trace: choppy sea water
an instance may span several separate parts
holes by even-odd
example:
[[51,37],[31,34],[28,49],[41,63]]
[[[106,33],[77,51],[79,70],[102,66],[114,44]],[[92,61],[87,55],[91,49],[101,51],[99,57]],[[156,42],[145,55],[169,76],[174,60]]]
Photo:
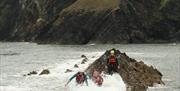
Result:
[[[93,61],[101,55],[108,49],[114,48],[118,49],[122,52],[126,52],[128,56],[135,59],[139,61],[145,61],[143,62],[149,65],[152,65],[163,73],[163,80],[166,85],[162,86],[157,85],[154,87],[150,87],[147,91],[180,91],[180,44],[124,44],[118,45],[120,44],[112,45],[49,45],[51,44],[43,45],[38,45],[34,43],[20,42],[8,42],[2,43],[1,41],[0,46],[0,91],[70,91],[70,85],[69,88],[65,88],[64,85],[67,80],[70,76],[74,74],[73,72],[68,74],[64,73],[67,68],[77,71],[79,69],[73,69],[73,65],[77,63],[78,64],[82,60],[81,55],[84,54]],[[34,70],[40,72],[41,70],[48,68],[52,72],[48,75],[42,76],[37,75],[24,77],[23,74],[27,74],[29,72]],[[107,87],[111,84],[105,84],[104,88],[108,89]],[[110,90],[116,91],[116,88],[111,87]],[[84,68],[88,65],[82,65],[82,68]],[[91,89],[93,88],[88,88]]]

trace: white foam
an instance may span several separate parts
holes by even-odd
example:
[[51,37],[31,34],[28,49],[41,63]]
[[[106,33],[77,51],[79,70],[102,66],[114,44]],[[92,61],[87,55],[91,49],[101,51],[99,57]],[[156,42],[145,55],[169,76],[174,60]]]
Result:
[[[67,67],[73,70],[73,72],[68,73],[64,73],[62,74],[61,72],[61,76],[64,78],[62,82],[64,82],[64,83],[61,84],[61,88],[62,86],[64,90],[65,88],[66,90],[67,91],[93,91],[91,90],[96,91],[110,91],[108,90],[115,91],[126,91],[126,86],[119,74],[113,74],[112,76],[108,75],[107,74],[105,78],[104,76],[104,81],[102,86],[100,87],[96,86],[91,80],[88,80],[89,86],[86,86],[85,84],[81,86],[77,86],[77,83],[76,85],[75,80],[72,80],[70,84],[67,86],[69,87],[63,87],[64,86],[65,82],[64,81],[68,82],[66,81],[74,74],[80,70],[85,70],[92,62],[93,64],[94,59],[97,59],[97,57],[103,54],[100,51],[99,53],[95,53],[96,55],[96,57],[94,58],[90,58],[88,62],[85,63],[87,64],[81,64],[79,63],[83,60],[81,60],[74,62],[73,61],[73,65],[71,64],[72,65],[65,63],[62,65],[63,64],[59,64],[62,66],[60,66],[56,69],[57,71],[61,69],[62,71],[62,68],[67,68]],[[79,64],[79,68],[73,68],[74,63],[78,63]],[[92,56],[92,53],[88,55],[88,56]]]
[[97,44],[91,43],[93,44],[87,44],[93,46]]
[[126,54],[131,55],[143,55],[145,53],[135,52],[126,52]]
[[76,86],[76,85],[75,83],[71,83],[66,89],[68,90],[66,91],[93,91],[91,90],[96,91],[126,91],[126,87],[121,77],[117,74],[113,74],[112,76],[108,75],[109,76],[104,77],[104,81],[102,86],[101,87],[97,86],[90,80],[88,80],[89,84],[89,86],[86,86],[85,84],[81,86]]
[[0,86],[0,91],[30,91],[30,88],[21,88],[17,86]]
[[[90,64],[94,62],[95,59],[99,58],[102,54],[102,52],[95,52],[91,53],[86,53],[84,54],[88,57],[89,61],[84,64],[81,64],[81,62],[83,58],[75,59],[71,60],[67,60],[59,64],[54,65],[54,67],[48,67],[49,71],[50,69],[50,74],[48,75],[44,75],[40,76],[38,75],[23,77],[24,78],[20,80],[22,81],[18,83],[17,86],[1,86],[1,91],[43,91],[83,91],[101,91],[99,90],[107,91],[111,90],[112,91],[126,91],[126,87],[121,77],[117,74],[111,75],[113,76],[108,75],[105,77],[104,78],[104,82],[102,86],[100,87],[96,86],[89,78],[88,80],[89,86],[86,86],[85,84],[82,86],[76,86],[76,84],[75,79],[72,80],[70,84],[66,87],[64,86],[70,77],[76,73],[80,70],[85,70]],[[74,71],[73,72],[65,73],[66,69],[70,69]],[[79,68],[74,68],[74,64],[78,64]],[[18,77],[21,75],[14,75],[16,78],[16,76]],[[41,69],[40,71],[37,72],[41,72]],[[91,57],[94,56],[93,58]]]
[[165,78],[161,79],[164,81],[168,81],[169,82],[174,80],[166,78]]

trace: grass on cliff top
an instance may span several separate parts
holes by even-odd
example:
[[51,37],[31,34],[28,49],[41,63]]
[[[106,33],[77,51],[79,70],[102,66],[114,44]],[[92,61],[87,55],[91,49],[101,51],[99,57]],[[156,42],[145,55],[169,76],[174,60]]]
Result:
[[87,10],[95,10],[99,11],[97,10],[112,9],[120,7],[119,6],[119,0],[77,0],[76,2],[66,9],[67,10],[71,10],[69,11],[74,10],[80,10],[82,9]]

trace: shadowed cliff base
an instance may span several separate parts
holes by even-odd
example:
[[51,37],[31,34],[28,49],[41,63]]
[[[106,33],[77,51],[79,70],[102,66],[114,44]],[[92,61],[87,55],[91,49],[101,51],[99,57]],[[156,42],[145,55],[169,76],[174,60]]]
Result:
[[134,43],[161,43],[176,42],[180,42],[180,7],[180,0],[52,0],[35,0],[37,1],[29,0],[1,0],[0,5],[0,41],[22,41],[44,43],[70,44],[78,44],[97,43],[101,44]]
[[[127,87],[127,90],[130,91],[146,91],[149,86],[151,87],[155,85],[153,84],[164,84],[163,80],[162,82],[162,77],[163,75],[156,69],[151,66],[149,66],[143,63],[142,61],[138,62],[134,59],[130,58],[124,53],[120,53],[120,51],[118,50],[115,51],[116,55],[120,61],[120,68],[118,70],[119,75],[121,76]],[[109,50],[108,50],[98,59],[89,66],[86,70],[86,71],[90,76],[95,68],[97,70],[100,72],[105,72],[106,74],[107,70],[105,69],[105,65],[107,58],[109,54]]]

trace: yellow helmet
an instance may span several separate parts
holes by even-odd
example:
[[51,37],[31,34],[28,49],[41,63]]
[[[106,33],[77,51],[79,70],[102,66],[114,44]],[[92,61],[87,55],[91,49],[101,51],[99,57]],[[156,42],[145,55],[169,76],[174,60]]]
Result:
[[115,52],[116,51],[112,50],[111,49],[110,54],[115,54]]

